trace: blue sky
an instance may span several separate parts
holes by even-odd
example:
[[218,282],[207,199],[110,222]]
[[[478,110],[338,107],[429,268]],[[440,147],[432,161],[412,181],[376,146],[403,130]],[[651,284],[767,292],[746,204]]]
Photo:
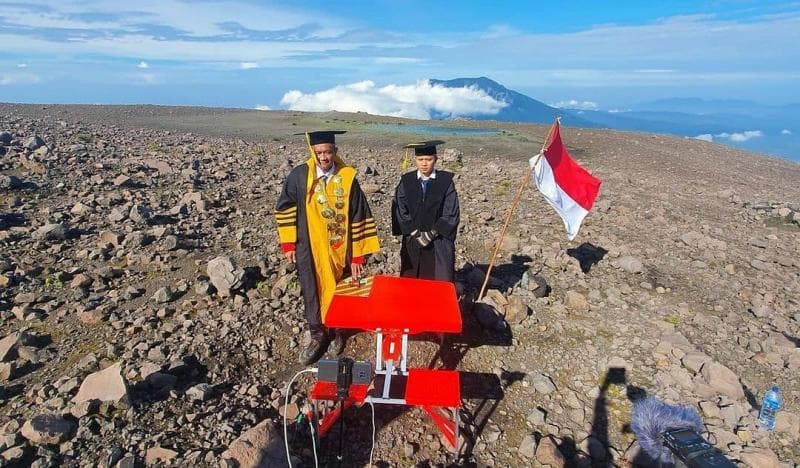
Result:
[[279,108],[338,108],[425,118],[425,109],[454,107],[456,98],[491,111],[493,104],[476,95],[448,95],[425,84],[425,79],[487,76],[512,89],[548,103],[575,101],[596,109],[621,109],[640,101],[672,97],[693,97],[749,99],[768,104],[800,102],[800,1],[608,1],[537,2],[523,1],[321,1],[270,2],[242,0],[211,1],[147,0],[124,2],[113,0],[33,0],[0,3],[0,102],[75,103],[140,103]]

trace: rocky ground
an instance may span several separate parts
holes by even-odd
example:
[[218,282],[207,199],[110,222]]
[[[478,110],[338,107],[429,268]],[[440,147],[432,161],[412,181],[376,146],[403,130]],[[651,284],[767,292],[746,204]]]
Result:
[[[300,293],[294,273],[279,252],[272,212],[284,176],[307,156],[304,142],[291,133],[324,127],[350,130],[340,141],[344,158],[357,167],[379,227],[383,251],[369,260],[369,272],[395,274],[399,265],[398,244],[390,235],[389,211],[404,142],[430,137],[377,129],[370,124],[402,121],[359,114],[312,114],[167,107],[27,106],[4,104],[0,109],[0,455],[8,466],[245,466],[254,454],[277,457],[263,466],[282,465],[283,389],[300,366],[296,360],[303,341]],[[432,339],[412,343],[412,363],[462,370],[464,456],[456,461],[442,444],[433,425],[420,411],[378,407],[375,466],[616,466],[647,465],[630,430],[632,398],[644,394],[697,408],[705,421],[708,436],[729,458],[751,467],[798,467],[800,450],[800,165],[699,141],[644,134],[564,129],[563,136],[573,156],[604,181],[600,198],[575,241],[567,242],[561,221],[533,188],[525,189],[482,306],[470,304],[482,281],[492,246],[532,154],[540,147],[545,127],[482,123],[502,130],[497,136],[449,137],[441,164],[456,173],[462,211],[457,264],[465,332],[440,346]],[[371,429],[369,406],[346,414],[345,466],[369,464]],[[765,433],[755,425],[761,394],[775,382],[785,397],[775,433]],[[297,466],[314,466],[305,424],[291,424],[290,437]],[[361,333],[348,340],[348,356],[370,359],[373,337]],[[292,418],[306,405],[310,378],[300,376],[288,408]],[[322,441],[323,464],[338,450],[337,431]]]

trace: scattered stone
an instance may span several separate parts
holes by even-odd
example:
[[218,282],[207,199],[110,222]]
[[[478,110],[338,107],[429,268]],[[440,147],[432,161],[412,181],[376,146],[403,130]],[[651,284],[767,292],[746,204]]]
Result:
[[221,297],[229,297],[231,290],[241,287],[245,273],[243,269],[237,267],[231,258],[226,256],[220,256],[215,258],[208,263],[206,271],[212,283]]
[[16,355],[16,347],[20,342],[21,332],[14,332],[4,337],[0,342],[0,362],[7,361],[13,359]]
[[14,362],[2,362],[0,365],[0,381],[4,382],[12,380],[15,376],[16,372],[16,366]]
[[590,305],[588,301],[584,295],[576,291],[571,290],[566,292],[565,297],[565,306],[569,309],[577,311],[584,311],[589,309]]
[[34,151],[45,145],[45,143],[43,139],[37,135],[34,135],[23,140],[22,145],[25,148],[31,151]]
[[758,448],[752,447],[744,450],[740,456],[741,461],[747,466],[754,468],[780,468],[781,466],[780,462],[774,452],[768,448]]
[[0,174],[0,189],[5,190],[15,190],[20,188],[24,185],[21,180],[15,176],[11,175]]
[[25,450],[24,446],[14,446],[6,450],[1,453],[2,459],[11,464],[11,466],[19,466],[14,463],[20,463],[25,455]]
[[117,363],[103,370],[93,373],[86,377],[81,385],[77,394],[71,401],[75,403],[92,400],[98,400],[102,402],[108,402],[125,406],[129,405],[130,403],[126,381],[121,374],[121,363]]
[[46,444],[53,445],[59,444],[71,438],[77,426],[71,421],[67,420],[60,416],[45,414],[40,414],[25,422],[20,433],[33,444],[40,445]]
[[411,458],[416,452],[416,445],[410,442],[405,442],[403,446],[404,456],[407,458]]
[[283,440],[278,429],[272,421],[266,419],[243,434],[230,445],[226,451],[222,453],[222,458],[233,460],[241,467],[265,468],[270,467],[278,468],[287,466]]
[[91,207],[80,202],[78,202],[70,209],[70,213],[74,215],[78,215],[78,216],[90,214],[94,211]]
[[509,323],[520,323],[528,317],[528,307],[519,296],[511,296],[508,301],[508,303],[505,307],[505,320]]
[[800,417],[797,415],[789,411],[784,410],[779,412],[776,418],[776,424],[775,429],[776,431],[785,435],[791,440],[796,441],[800,440]]
[[160,304],[163,303],[167,303],[173,300],[174,292],[167,286],[159,288],[156,292],[152,297],[155,302]]
[[148,465],[153,465],[159,462],[168,463],[175,459],[178,455],[176,451],[158,446],[147,449],[145,457],[145,463]]
[[624,256],[613,262],[612,261],[612,265],[629,273],[636,274],[642,273],[644,270],[644,266],[642,262],[638,259],[634,257],[630,256]]
[[543,409],[539,408],[535,408],[527,417],[527,421],[534,425],[534,427],[539,427],[545,424],[546,417],[546,413]]
[[558,448],[558,445],[552,436],[548,436],[541,439],[535,454],[536,460],[543,465],[548,465],[552,468],[563,468],[565,465],[565,458]]
[[725,366],[716,362],[709,362],[702,366],[701,373],[704,380],[713,390],[737,400],[744,398],[744,392],[742,386],[739,381],[738,376]]
[[193,386],[186,390],[186,395],[190,401],[197,401],[202,402],[208,400],[212,396],[213,392],[213,388],[209,384],[205,383],[201,383]]
[[537,444],[535,436],[531,434],[524,436],[518,450],[519,454],[526,458],[532,458],[536,455]]
[[532,384],[535,390],[540,393],[547,395],[557,390],[557,388],[553,382],[550,377],[540,373],[534,373],[530,378]]
[[102,231],[99,236],[98,244],[102,247],[109,246],[118,247],[122,241],[123,237],[122,235],[116,232],[112,231]]
[[49,223],[37,229],[33,235],[34,239],[49,240],[63,240],[67,238],[68,232],[67,226],[61,223]]
[[144,225],[148,224],[151,216],[150,209],[143,205],[135,204],[131,209],[128,215],[130,220],[137,224]]

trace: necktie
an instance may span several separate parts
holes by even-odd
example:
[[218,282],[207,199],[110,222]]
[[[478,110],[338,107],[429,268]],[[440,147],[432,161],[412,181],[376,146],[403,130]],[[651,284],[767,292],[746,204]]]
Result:
[[424,198],[426,194],[426,190],[429,179],[421,179],[421,185],[423,194],[423,198]]

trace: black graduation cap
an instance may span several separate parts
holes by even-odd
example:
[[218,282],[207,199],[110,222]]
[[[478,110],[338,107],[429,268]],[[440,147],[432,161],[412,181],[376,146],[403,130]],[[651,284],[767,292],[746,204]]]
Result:
[[346,133],[346,131],[313,131],[315,132],[297,133],[294,135],[306,135],[307,133],[311,145],[323,144],[327,143],[331,144],[335,144],[335,135],[340,134]]
[[404,148],[414,148],[415,152],[415,156],[428,156],[437,154],[436,147],[438,145],[444,144],[445,142],[441,140],[432,140],[426,141],[407,144]]

